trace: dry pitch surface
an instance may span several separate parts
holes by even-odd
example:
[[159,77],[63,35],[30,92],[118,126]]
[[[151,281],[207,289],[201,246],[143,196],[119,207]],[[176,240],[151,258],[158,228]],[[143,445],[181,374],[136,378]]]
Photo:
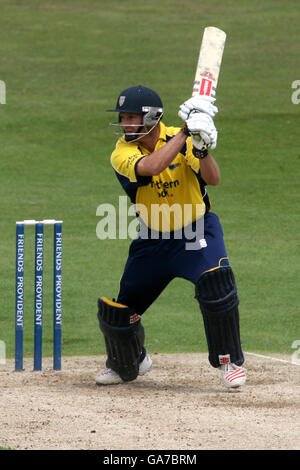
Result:
[[24,360],[25,371],[15,373],[13,361],[9,360],[5,365],[0,365],[1,390],[0,426],[0,445],[11,449],[88,450],[210,450],[221,449],[300,450],[300,366],[248,356],[245,363],[248,373],[248,384],[239,390],[228,391],[223,388],[218,371],[209,366],[206,354],[157,355],[152,357],[154,366],[151,372],[131,383],[103,387],[95,385],[94,378],[100,368],[104,366],[104,356],[62,358],[63,370],[58,372],[51,370],[52,359],[44,359],[42,372],[32,372],[32,360]]

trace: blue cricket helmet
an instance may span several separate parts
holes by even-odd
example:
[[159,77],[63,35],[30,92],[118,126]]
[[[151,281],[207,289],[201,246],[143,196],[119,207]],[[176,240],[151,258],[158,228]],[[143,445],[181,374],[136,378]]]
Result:
[[140,114],[144,114],[144,112],[148,112],[144,108],[152,107],[157,108],[161,108],[160,112],[163,113],[163,105],[161,100],[159,96],[156,92],[149,88],[139,85],[137,86],[129,87],[122,91],[118,97],[115,109],[111,109],[107,111],[114,112],[126,112]]
[[[136,133],[125,133],[125,142],[133,142],[148,134],[157,126],[163,115],[164,110],[162,102],[159,96],[156,92],[149,88],[140,85],[127,88],[121,92],[118,98],[115,109],[107,110],[111,112],[119,112],[119,118],[118,123],[111,123],[109,125],[122,127],[120,115],[121,112],[128,113],[141,114],[143,117],[142,124]],[[143,128],[148,130],[142,132]],[[116,132],[117,135],[122,135],[118,132]]]

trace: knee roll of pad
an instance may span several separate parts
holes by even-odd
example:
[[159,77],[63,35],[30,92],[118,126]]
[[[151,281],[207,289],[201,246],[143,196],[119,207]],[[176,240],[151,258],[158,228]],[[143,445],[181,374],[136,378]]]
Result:
[[98,299],[98,317],[100,328],[104,335],[107,353],[108,357],[107,366],[117,372],[124,381],[130,381],[135,379],[139,372],[139,364],[144,342],[144,331],[140,317],[134,310],[128,307],[108,300],[105,297]]
[[233,273],[230,266],[226,266],[204,273],[200,278],[196,286],[196,297],[200,304],[202,312],[221,314],[231,310],[238,305],[237,287],[236,286]]
[[203,317],[205,330],[209,352],[209,361],[215,367],[219,367],[219,355],[223,355],[230,354],[230,360],[240,366],[244,361],[240,340],[239,315],[238,306],[239,302],[237,293],[237,289],[232,270],[230,266],[226,266],[204,273],[196,284],[196,299],[198,300]]

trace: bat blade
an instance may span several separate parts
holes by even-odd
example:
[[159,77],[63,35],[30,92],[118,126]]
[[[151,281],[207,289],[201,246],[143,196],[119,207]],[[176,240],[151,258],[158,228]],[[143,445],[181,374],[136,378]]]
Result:
[[194,81],[192,96],[198,95],[211,96],[215,99],[218,80],[223,54],[226,38],[226,33],[223,31],[215,27],[206,27],[204,30]]

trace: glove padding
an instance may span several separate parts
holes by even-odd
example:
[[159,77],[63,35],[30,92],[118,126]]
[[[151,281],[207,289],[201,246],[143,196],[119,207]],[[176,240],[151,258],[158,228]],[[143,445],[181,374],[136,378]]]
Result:
[[186,124],[190,132],[193,144],[195,148],[201,150],[208,147],[215,150],[217,143],[217,135],[218,133],[213,121],[213,120],[208,114],[200,112],[192,112],[190,116],[186,121]]
[[195,111],[198,112],[202,112],[207,114],[213,118],[218,112],[218,107],[214,106],[215,98],[207,96],[197,95],[184,102],[180,107],[178,114],[179,117],[185,121],[189,118],[191,112]]

